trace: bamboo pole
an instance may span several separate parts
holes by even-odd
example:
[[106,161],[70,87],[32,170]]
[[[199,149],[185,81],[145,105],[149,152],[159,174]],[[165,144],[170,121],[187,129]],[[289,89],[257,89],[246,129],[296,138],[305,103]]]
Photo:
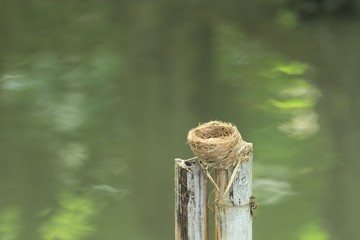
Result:
[[[237,166],[226,169],[218,169],[215,171],[216,179],[216,183],[219,188],[215,195],[215,240],[252,240],[252,194],[252,144],[243,142],[248,145],[245,149],[249,152],[246,160],[241,160]],[[228,186],[230,181],[231,186]]]
[[208,222],[207,217],[208,213],[207,202],[207,178],[202,168],[196,160],[184,160],[177,158],[175,161],[175,232],[175,240],[208,240]]

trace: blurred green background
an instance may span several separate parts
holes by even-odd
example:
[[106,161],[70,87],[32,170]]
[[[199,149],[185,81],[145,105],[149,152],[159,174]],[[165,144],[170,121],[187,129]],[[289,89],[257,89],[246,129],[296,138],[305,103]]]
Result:
[[236,123],[245,141],[254,143],[254,193],[258,201],[257,218],[254,222],[254,239],[281,240],[357,240],[360,236],[360,173],[359,149],[360,143],[360,39],[359,2],[354,0],[339,0],[175,1],[121,1],[79,0],[75,1],[17,0],[0,0],[0,240],[163,240],[174,239],[174,200],[173,179],[174,157],[189,158],[193,156],[186,142],[187,131],[201,122],[220,120]]

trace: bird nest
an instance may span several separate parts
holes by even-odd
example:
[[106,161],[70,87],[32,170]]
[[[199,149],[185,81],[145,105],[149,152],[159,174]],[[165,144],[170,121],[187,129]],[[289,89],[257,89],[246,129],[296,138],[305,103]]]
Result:
[[243,141],[239,132],[235,125],[229,123],[218,121],[212,121],[207,123],[199,125],[199,126],[190,130],[187,137],[190,147],[193,152],[199,159],[203,163],[208,167],[218,169],[227,169],[231,166],[235,166],[239,162],[240,152]]

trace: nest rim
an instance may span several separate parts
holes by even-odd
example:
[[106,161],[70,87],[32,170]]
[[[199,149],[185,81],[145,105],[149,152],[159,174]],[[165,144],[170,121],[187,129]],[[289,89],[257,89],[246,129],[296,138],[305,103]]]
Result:
[[[204,143],[211,143],[215,141],[218,143],[224,142],[228,142],[230,137],[231,138],[235,137],[239,137],[241,138],[240,134],[234,124],[225,122],[217,121],[210,121],[210,122],[202,124],[201,124],[197,127],[190,130],[188,136],[188,141],[196,141]],[[224,132],[225,128],[227,130],[225,135],[216,136],[218,135],[206,137],[202,136],[199,136],[199,134],[202,134],[201,131],[205,131],[205,134],[215,133],[214,132],[220,128],[220,132]],[[211,129],[209,133],[209,128],[217,128],[215,129]]]

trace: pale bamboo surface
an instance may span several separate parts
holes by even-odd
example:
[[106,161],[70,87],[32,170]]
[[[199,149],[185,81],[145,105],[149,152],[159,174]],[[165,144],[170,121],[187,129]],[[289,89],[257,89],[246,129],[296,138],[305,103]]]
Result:
[[[240,161],[238,166],[232,167],[225,170],[221,169],[217,169],[215,172],[216,178],[216,183],[219,188],[216,192],[214,205],[215,215],[215,240],[252,240],[252,222],[250,197],[252,196],[252,164],[253,160],[252,153],[252,144],[248,143],[250,149],[248,159],[245,161]],[[230,188],[228,185],[231,179],[233,179]],[[236,173],[232,176],[235,169]]]
[[199,163],[195,160],[188,161],[177,158],[175,161],[175,240],[208,240],[208,221],[207,192],[207,177]]

